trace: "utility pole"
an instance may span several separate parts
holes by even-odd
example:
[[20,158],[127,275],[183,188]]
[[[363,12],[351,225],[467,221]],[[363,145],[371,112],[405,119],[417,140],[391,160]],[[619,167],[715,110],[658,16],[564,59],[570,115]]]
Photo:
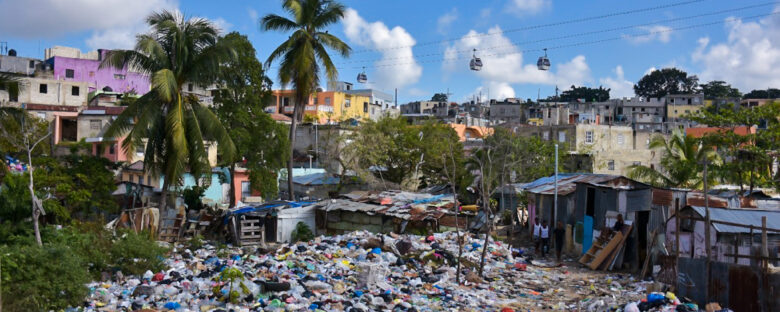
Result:
[[[557,211],[558,203],[558,145],[557,143],[553,146],[555,146],[555,166],[554,170],[555,174],[554,181],[554,203],[553,214],[554,216]],[[550,220],[551,223],[554,224],[556,220]]]
[[[706,258],[706,269],[707,283],[709,284],[710,279],[711,275],[711,251],[710,228],[711,225],[710,220],[710,212],[708,202],[708,185],[707,181],[708,177],[708,162],[705,158],[704,163],[703,174],[704,180],[703,180],[705,203],[705,236]],[[708,290],[706,297],[708,302],[710,302],[710,295]],[[693,256],[693,250],[691,250],[692,254]]]

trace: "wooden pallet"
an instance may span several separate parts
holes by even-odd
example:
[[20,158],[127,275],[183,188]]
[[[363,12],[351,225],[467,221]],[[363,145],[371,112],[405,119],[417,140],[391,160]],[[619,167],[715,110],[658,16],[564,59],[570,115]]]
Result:
[[242,246],[260,245],[264,244],[265,239],[265,235],[264,218],[247,218],[244,216],[242,216],[239,225],[239,236],[238,243]]
[[623,233],[618,232],[605,244],[601,244],[599,240],[599,242],[595,242],[592,248],[584,255],[580,258],[579,262],[582,264],[587,266],[593,270],[597,269],[615,249],[622,242],[623,238]]
[[171,226],[161,227],[158,234],[158,240],[172,243],[178,241],[181,234],[181,226],[184,220],[184,216],[178,216],[175,218],[161,218],[160,225],[168,224],[168,221],[173,221]]

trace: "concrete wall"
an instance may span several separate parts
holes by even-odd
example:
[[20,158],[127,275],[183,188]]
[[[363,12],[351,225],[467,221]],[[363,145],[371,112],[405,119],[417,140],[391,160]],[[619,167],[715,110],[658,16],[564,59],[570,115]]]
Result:
[[37,59],[24,57],[12,56],[4,55],[0,55],[0,72],[7,73],[31,76],[36,72],[36,68],[40,65],[41,61]]
[[[86,106],[88,90],[86,83],[74,81],[66,81],[33,77],[28,78],[24,78],[21,83],[21,89],[18,96],[18,103],[77,106]],[[6,91],[0,91],[0,102],[5,102],[9,101],[8,94]],[[40,93],[40,87],[42,84],[47,86],[46,93]],[[73,88],[78,87],[78,95],[73,95]]]
[[[99,68],[101,61],[90,59],[84,59],[56,56],[46,61],[54,65],[53,75],[55,79],[59,79],[67,81],[83,82],[87,83],[91,91],[104,88],[109,87],[115,92],[120,92],[124,93],[133,90],[140,95],[147,93],[150,89],[150,80],[148,76],[137,72],[128,71],[127,69],[116,69],[108,67],[103,68]],[[66,77],[66,71],[70,69],[73,70],[74,74],[73,78]]]
[[[640,140],[635,145],[635,138],[633,128],[626,126],[588,125],[581,124],[576,126],[576,137],[575,144],[577,153],[593,155],[593,173],[600,173],[620,175],[624,175],[628,174],[629,166],[636,164],[648,165],[653,163],[656,167],[660,159],[660,154],[648,149],[645,137],[650,134],[636,133]],[[592,138],[592,142],[587,141],[588,136]]]

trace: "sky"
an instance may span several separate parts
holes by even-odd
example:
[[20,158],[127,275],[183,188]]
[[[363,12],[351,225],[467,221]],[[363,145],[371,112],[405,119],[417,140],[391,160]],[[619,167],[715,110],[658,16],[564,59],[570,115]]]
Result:
[[[392,93],[397,89],[400,103],[428,99],[435,93],[450,93],[450,100],[461,102],[476,97],[502,99],[508,97],[531,98],[553,96],[557,87],[566,91],[571,85],[610,88],[612,98],[633,96],[632,85],[645,74],[657,68],[676,67],[698,76],[700,81],[725,80],[744,92],[780,86],[780,4],[766,1],[685,0],[635,1],[609,0],[485,0],[481,1],[405,0],[382,1],[344,0],[343,4],[348,7],[344,18],[327,30],[343,39],[354,50],[349,58],[334,57],[340,80],[353,82],[357,88],[368,87]],[[270,0],[98,0],[0,0],[0,40],[23,56],[43,58],[44,49],[56,45],[76,47],[82,50],[133,48],[135,34],[148,31],[143,19],[151,12],[168,9],[210,19],[225,32],[236,31],[249,36],[262,62],[288,35],[284,33],[260,31],[258,20],[268,14],[284,14],[280,1]],[[552,65],[549,71],[539,71],[534,64],[545,48]],[[482,71],[472,71],[467,67],[474,48],[484,64]],[[364,67],[369,81],[363,85],[354,81]],[[272,64],[267,74],[276,80],[276,64]]]

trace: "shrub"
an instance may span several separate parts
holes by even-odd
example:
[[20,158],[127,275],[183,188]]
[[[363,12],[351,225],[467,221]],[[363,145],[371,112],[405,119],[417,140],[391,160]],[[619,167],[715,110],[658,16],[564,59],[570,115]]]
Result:
[[28,245],[4,246],[0,247],[0,253],[2,260],[2,294],[4,311],[41,311],[61,309],[68,306],[75,306],[81,303],[89,291],[84,285],[91,280],[83,259],[73,252],[69,246],[58,243],[50,243],[40,247],[34,244]]
[[295,228],[291,234],[291,242],[305,241],[309,241],[313,239],[314,235],[308,225],[303,222],[298,222]]
[[143,232],[137,234],[132,231],[126,231],[114,242],[109,251],[110,258],[113,264],[119,268],[123,273],[139,275],[148,270],[156,272],[164,269],[163,257],[168,250],[149,238],[149,233]]

